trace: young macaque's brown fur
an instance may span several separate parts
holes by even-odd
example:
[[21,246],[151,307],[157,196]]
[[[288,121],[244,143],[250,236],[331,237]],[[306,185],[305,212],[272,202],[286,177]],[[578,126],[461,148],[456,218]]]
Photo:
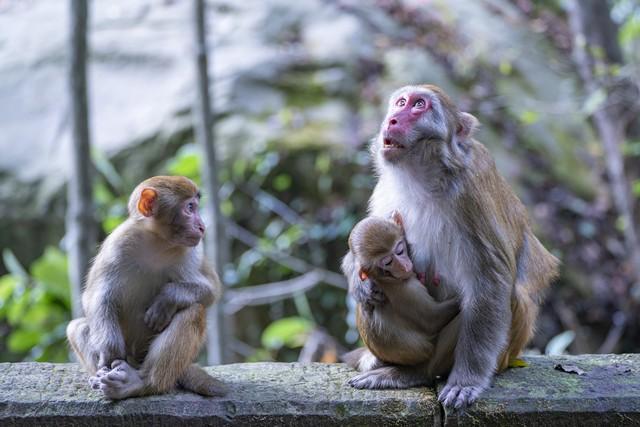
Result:
[[224,385],[193,363],[205,338],[205,309],[220,297],[221,287],[217,274],[208,266],[199,243],[204,233],[204,225],[198,213],[199,193],[195,184],[185,177],[155,176],[144,181],[132,192],[129,202],[129,218],[106,238],[90,269],[82,301],[85,316],[71,321],[67,328],[67,337],[80,362],[90,375],[90,385],[110,399],[165,393],[178,385],[188,390],[207,396],[223,395],[225,391]]
[[[349,238],[349,247],[360,267],[361,286],[367,286],[366,280],[372,280],[384,293],[388,300],[387,304],[369,310],[360,303],[356,308],[356,323],[366,349],[357,349],[343,356],[343,360],[356,369],[364,372],[382,368],[386,365],[400,365],[409,370],[428,370],[432,362],[429,378],[415,377],[417,381],[414,385],[426,382],[446,372],[446,368],[450,368],[449,357],[445,357],[445,367],[441,368],[442,361],[431,361],[438,333],[458,314],[459,304],[454,298],[439,303],[430,295],[426,285],[419,280],[413,268],[402,227],[402,219],[398,213],[393,213],[393,220],[371,217],[365,218],[354,227]],[[348,382],[355,387],[359,387],[362,375],[358,375]]]
[[[420,281],[413,269],[405,239],[400,214],[393,214],[393,220],[371,217],[365,218],[354,227],[349,237],[349,246],[360,267],[361,286],[369,279],[382,289],[389,303],[376,308],[370,313],[364,314],[363,311],[368,309],[359,304],[356,310],[357,325],[361,338],[373,356],[383,363],[410,366],[427,363],[431,358],[438,333],[459,312],[458,303],[454,298],[439,303],[430,295],[425,284]],[[344,360],[357,369],[368,371],[371,365],[382,365],[374,361],[368,353],[356,350],[356,352],[345,355]],[[357,385],[358,376],[351,381]]]
[[[430,85],[400,87],[390,98],[387,115],[371,148],[379,180],[370,199],[369,212],[370,216],[387,217],[394,211],[400,212],[416,270],[422,273],[433,267],[440,278],[439,292],[434,296],[439,300],[452,294],[460,299],[459,327],[454,353],[449,355],[454,365],[439,398],[447,406],[459,408],[471,403],[488,387],[495,372],[506,367],[511,359],[517,356],[533,335],[538,308],[544,291],[557,274],[558,260],[545,249],[532,232],[525,208],[496,169],[494,161],[485,147],[472,137],[478,121],[469,113],[461,112],[440,88]],[[376,309],[390,302],[384,290],[371,279],[364,287],[359,278],[357,261],[349,252],[342,263],[349,280],[351,293],[359,304]],[[416,383],[416,376],[427,375],[426,371],[409,370],[391,366],[384,372],[371,371],[359,384],[363,388],[406,387]],[[443,330],[439,339],[452,340]]]

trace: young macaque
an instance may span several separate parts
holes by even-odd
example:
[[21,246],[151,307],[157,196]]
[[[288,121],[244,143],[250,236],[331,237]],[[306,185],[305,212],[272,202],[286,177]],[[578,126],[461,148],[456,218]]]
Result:
[[[387,115],[371,148],[379,180],[370,199],[369,212],[370,216],[387,217],[396,210],[401,213],[415,268],[419,273],[433,267],[440,279],[436,300],[452,295],[460,299],[459,330],[454,338],[443,330],[437,342],[456,340],[453,352],[448,356],[454,363],[439,399],[447,406],[459,408],[471,403],[488,387],[495,372],[508,366],[509,360],[517,356],[533,335],[538,308],[544,291],[557,274],[558,260],[546,250],[532,232],[525,208],[496,169],[494,161],[485,147],[472,137],[478,122],[471,114],[460,111],[442,90],[431,85],[401,87],[390,98]],[[385,290],[372,279],[363,287],[356,258],[349,252],[342,263],[349,280],[351,293],[359,304],[376,309],[390,303]],[[416,383],[416,376],[428,375],[423,371],[410,370],[392,366],[364,373],[360,386],[365,388],[406,387]],[[444,349],[438,357],[446,357]]]
[[198,211],[200,195],[195,184],[185,177],[157,176],[145,180],[134,189],[128,204],[129,218],[106,238],[90,269],[82,301],[85,317],[72,320],[67,327],[67,337],[80,362],[91,376],[89,382],[94,389],[102,391],[108,399],[118,399],[166,392],[177,386],[207,396],[223,395],[226,387],[193,363],[204,341],[206,324],[205,309],[220,297],[221,286],[217,275],[208,265],[203,255],[201,242],[205,228]]
[[[370,352],[377,360],[376,362],[367,351],[357,350],[344,356],[344,361],[359,370],[370,370],[372,365],[393,364],[411,366],[427,363],[433,354],[435,340],[442,328],[452,320],[459,310],[458,302],[454,298],[438,303],[429,293],[426,285],[421,282],[414,271],[407,244],[404,235],[401,216],[396,211],[390,220],[374,217],[368,217],[356,224],[349,237],[349,246],[360,268],[359,275],[362,286],[366,286],[366,280],[372,280],[383,291],[389,302],[372,310],[359,304],[356,310],[357,325],[361,338]],[[358,387],[360,377],[355,377],[349,383]]]

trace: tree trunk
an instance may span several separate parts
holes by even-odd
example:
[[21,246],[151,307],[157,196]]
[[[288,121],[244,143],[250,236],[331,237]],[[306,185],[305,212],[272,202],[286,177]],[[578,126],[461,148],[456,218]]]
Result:
[[[218,194],[219,190],[217,175],[218,170],[214,143],[212,110],[209,89],[208,64],[206,36],[206,6],[204,0],[194,0],[194,39],[197,87],[197,102],[194,109],[196,117],[196,138],[204,154],[204,161],[201,168],[204,189],[207,196],[205,207],[206,221],[208,225],[205,240],[205,252],[207,257],[214,262],[215,267],[219,274],[226,260],[224,231],[221,225]],[[228,360],[225,351],[226,332],[222,306],[223,299],[209,309],[207,317],[208,325],[207,360],[210,365],[215,365],[223,363]]]
[[71,0],[70,62],[68,72],[70,105],[72,129],[71,140],[71,168],[68,185],[68,198],[66,218],[66,244],[69,256],[69,271],[71,286],[72,309],[74,318],[82,315],[81,296],[84,280],[96,242],[95,231],[94,210],[92,200],[92,191],[89,120],[87,88],[87,38],[88,4],[87,0]]
[[[591,96],[599,90],[607,90],[608,82],[594,72],[596,64],[607,66],[623,60],[617,41],[617,28],[611,19],[606,0],[572,0],[569,5],[569,19],[574,38],[573,54],[577,68],[585,87],[587,95]],[[593,120],[604,149],[606,167],[616,209],[624,223],[624,237],[630,263],[634,275],[635,293],[640,292],[640,246],[633,212],[634,208],[633,200],[630,194],[622,150],[625,137],[624,126],[620,113],[610,101],[610,93],[607,92],[607,97],[600,107],[593,113]],[[593,54],[597,46],[603,54],[596,58]]]

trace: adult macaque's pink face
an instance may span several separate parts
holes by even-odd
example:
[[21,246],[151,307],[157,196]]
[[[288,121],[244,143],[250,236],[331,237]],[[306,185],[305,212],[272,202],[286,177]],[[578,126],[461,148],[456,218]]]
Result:
[[436,95],[427,89],[415,86],[407,86],[398,90],[390,97],[387,115],[382,124],[378,140],[379,148],[384,159],[390,162],[394,163],[414,152],[424,149],[424,144],[430,139],[443,140],[446,136],[446,125],[443,115],[439,112],[440,104]]

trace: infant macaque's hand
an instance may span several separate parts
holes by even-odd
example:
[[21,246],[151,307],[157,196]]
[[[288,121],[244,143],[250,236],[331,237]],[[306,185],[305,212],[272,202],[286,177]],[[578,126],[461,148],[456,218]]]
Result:
[[377,285],[370,279],[363,280],[355,288],[353,294],[355,300],[362,305],[368,311],[372,311],[376,307],[382,305],[386,301],[386,297]]

